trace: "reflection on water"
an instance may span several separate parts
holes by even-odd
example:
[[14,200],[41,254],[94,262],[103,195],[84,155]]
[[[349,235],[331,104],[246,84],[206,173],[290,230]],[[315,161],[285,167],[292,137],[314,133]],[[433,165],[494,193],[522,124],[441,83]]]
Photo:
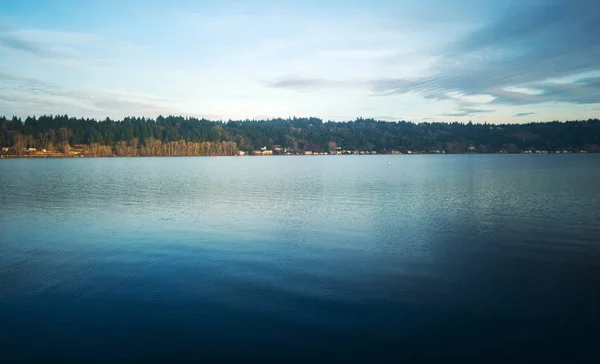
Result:
[[34,359],[51,356],[76,361],[82,358],[190,358],[364,360],[455,359],[472,362],[600,359],[595,340],[600,324],[600,155],[522,156],[474,156],[389,156],[161,158],[4,160],[0,161],[0,350],[9,358]]

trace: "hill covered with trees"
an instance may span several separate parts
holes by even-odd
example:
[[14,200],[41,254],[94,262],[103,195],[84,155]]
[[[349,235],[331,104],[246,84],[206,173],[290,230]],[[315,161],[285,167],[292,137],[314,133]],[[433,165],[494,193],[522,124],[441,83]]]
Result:
[[23,119],[0,117],[0,145],[5,155],[26,155],[34,150],[45,150],[49,153],[68,154],[75,148],[85,155],[94,156],[217,155],[233,155],[240,151],[253,151],[262,147],[301,154],[305,152],[326,152],[338,150],[405,153],[409,151],[423,153],[485,153],[539,151],[600,152],[600,120],[594,119],[580,121],[513,124],[432,123],[392,122],[361,118],[346,122],[326,122],[316,117],[260,120],[216,121],[178,116],[159,117],[152,119],[129,117],[122,120],[75,118],[64,115],[50,115]]

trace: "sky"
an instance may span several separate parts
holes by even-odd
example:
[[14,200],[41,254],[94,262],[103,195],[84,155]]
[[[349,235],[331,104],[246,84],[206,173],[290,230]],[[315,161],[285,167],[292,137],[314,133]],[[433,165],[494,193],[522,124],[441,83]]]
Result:
[[386,1],[330,0],[217,1],[101,0],[3,0],[0,4],[0,116],[56,114],[104,119],[129,116],[186,115],[216,120],[314,116],[327,120],[353,120],[359,117],[389,120],[513,123],[600,118],[600,2],[596,0],[390,0]]

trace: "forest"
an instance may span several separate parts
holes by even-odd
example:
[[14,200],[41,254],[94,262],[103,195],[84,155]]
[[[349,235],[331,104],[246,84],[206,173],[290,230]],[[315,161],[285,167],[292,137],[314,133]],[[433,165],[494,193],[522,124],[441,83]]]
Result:
[[431,122],[416,123],[407,121],[390,122],[359,118],[353,121],[341,122],[324,121],[316,117],[260,120],[243,120],[213,121],[191,117],[175,116],[159,116],[155,119],[140,117],[127,117],[121,120],[105,119],[76,118],[65,115],[45,115],[37,117],[33,116],[23,119],[16,117],[0,117],[0,145],[4,155],[24,156],[41,151],[54,155],[72,155],[76,150],[78,154],[93,156],[180,156],[235,155],[240,151],[250,152],[261,148],[292,151],[295,155],[307,152],[329,152],[337,150],[370,151],[381,153],[404,153],[411,151],[422,153],[519,153],[527,151],[600,152],[600,119],[595,119],[560,122],[543,122],[520,124],[490,124]]

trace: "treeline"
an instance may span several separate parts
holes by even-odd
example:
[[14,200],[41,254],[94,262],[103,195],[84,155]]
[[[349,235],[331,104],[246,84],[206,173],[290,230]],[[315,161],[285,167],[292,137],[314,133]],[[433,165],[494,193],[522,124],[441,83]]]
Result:
[[489,153],[504,152],[515,153],[531,149],[552,151],[556,150],[600,152],[600,120],[593,119],[577,121],[516,124],[472,124],[435,122],[429,123],[414,123],[405,121],[389,122],[361,118],[346,122],[326,122],[317,118],[297,118],[258,120],[218,121],[178,116],[158,117],[154,119],[130,117],[122,120],[75,118],[64,115],[46,115],[41,117],[13,118],[0,117],[0,146],[7,148],[13,153],[21,153],[29,148],[44,149],[68,154],[75,145],[84,149],[84,153],[97,156],[118,155],[233,155],[239,150],[250,151],[265,147],[272,150],[276,145],[300,153],[305,151],[324,152],[336,149],[374,151],[381,153],[396,151],[443,151],[447,153],[461,153],[470,152]]

